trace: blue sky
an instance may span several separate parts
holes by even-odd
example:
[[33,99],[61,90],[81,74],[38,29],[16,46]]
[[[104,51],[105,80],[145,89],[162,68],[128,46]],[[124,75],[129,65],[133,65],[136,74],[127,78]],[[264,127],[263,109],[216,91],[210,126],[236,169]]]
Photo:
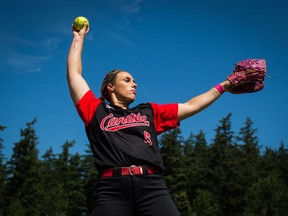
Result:
[[83,54],[83,74],[91,88],[98,96],[101,83],[106,72],[118,68],[129,71],[138,83],[137,98],[132,106],[142,102],[155,102],[160,103],[183,102],[209,89],[226,78],[230,73],[237,61],[249,58],[265,58],[267,62],[268,74],[273,78],[265,80],[266,85],[263,90],[255,94],[235,95],[226,93],[214,104],[202,112],[182,122],[180,127],[185,138],[192,132],[196,134],[203,129],[209,143],[214,137],[214,130],[221,119],[231,112],[232,129],[237,133],[244,124],[246,117],[250,117],[254,123],[261,146],[267,146],[277,149],[282,140],[287,147],[288,139],[287,71],[288,49],[288,2],[283,0],[270,1],[244,0],[240,1],[226,0],[203,0],[199,1],[191,0],[89,0],[77,1],[73,0],[11,1],[3,0],[0,10],[1,29],[0,78],[1,104],[0,109],[0,125],[8,126],[0,135],[4,141],[6,157],[10,157],[15,142],[19,141],[20,129],[25,127],[26,123],[37,117],[36,131],[39,139],[40,156],[51,146],[57,154],[61,149],[61,145],[67,140],[75,140],[76,144],[72,151],[83,152],[86,148],[87,141],[83,124],[78,116],[69,95],[66,79],[66,62],[68,50],[72,40],[71,25],[75,17],[81,15],[89,19],[91,28],[85,42]]

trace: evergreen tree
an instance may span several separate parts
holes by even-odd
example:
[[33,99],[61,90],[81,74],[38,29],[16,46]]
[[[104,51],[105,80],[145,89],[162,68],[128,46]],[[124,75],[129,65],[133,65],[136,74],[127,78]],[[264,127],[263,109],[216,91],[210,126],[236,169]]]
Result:
[[231,112],[227,116],[220,121],[221,124],[215,129],[216,133],[215,138],[210,148],[210,156],[209,167],[212,172],[208,179],[206,179],[210,181],[210,190],[214,196],[216,196],[220,206],[221,206],[221,215],[237,215],[236,213],[240,210],[236,208],[237,204],[237,200],[239,197],[239,188],[241,188],[241,185],[238,181],[239,174],[239,170],[237,167],[240,152],[233,144],[234,133],[231,129]]
[[266,216],[270,215],[277,216],[287,215],[288,208],[287,207],[288,197],[288,193],[287,187],[280,178],[273,174],[269,176],[260,180],[251,186],[251,188],[247,191],[246,198],[247,205],[245,211],[243,215],[246,216],[257,216],[261,215]]
[[58,181],[60,182],[61,194],[60,200],[61,198],[61,208],[64,215],[81,215],[85,210],[84,205],[85,207],[85,200],[83,188],[84,188],[82,178],[81,165],[80,161],[81,157],[77,152],[74,156],[69,152],[70,148],[74,146],[75,142],[67,141],[62,145],[62,151],[59,156],[59,158],[56,163],[56,171],[58,174]]
[[279,207],[283,213],[284,215],[284,212],[288,212],[288,150],[285,146],[283,142],[281,142],[280,145],[278,152],[278,161],[279,165],[278,166],[279,172],[279,176],[283,182],[283,186],[282,190],[287,192],[284,193],[283,199]]
[[71,178],[68,185],[67,184],[70,193],[68,193],[70,199],[69,200],[69,204],[71,209],[69,215],[73,216],[74,215],[76,216],[81,215],[85,212],[87,212],[87,208],[85,207],[86,201],[84,186],[83,173],[81,158],[81,156],[77,151],[77,153],[73,155],[70,159],[70,173],[71,171],[70,178]]
[[44,183],[46,187],[44,189],[45,195],[44,200],[45,198],[45,203],[46,205],[42,208],[46,215],[53,215],[62,216],[66,215],[68,206],[67,198],[65,192],[64,185],[59,176],[61,175],[59,170],[57,170],[57,164],[58,160],[56,157],[56,153],[55,155],[51,146],[44,154],[43,157],[42,155],[43,160],[42,164],[44,172],[45,172]]
[[[4,215],[4,210],[6,205],[5,200],[6,195],[5,195],[6,177],[6,167],[4,153],[3,155],[2,150],[4,147],[3,143],[4,141],[1,137],[0,140],[0,216]],[[6,127],[1,125],[0,126],[0,131],[3,131]]]
[[257,130],[252,127],[254,123],[253,122],[251,118],[247,117],[244,127],[243,127],[240,129],[239,136],[236,138],[240,145],[244,154],[245,158],[247,158],[248,162],[254,162],[254,163],[259,159],[260,153],[260,148],[258,142],[258,138],[256,134]]
[[288,186],[288,150],[285,146],[283,142],[281,142],[280,145],[278,152],[278,167],[280,176],[284,181],[287,186]]
[[237,187],[235,189],[234,193],[238,195],[234,202],[234,211],[239,213],[238,215],[244,211],[245,201],[244,199],[245,193],[260,177],[259,169],[260,153],[259,149],[258,138],[256,134],[257,130],[253,128],[253,122],[251,118],[247,117],[244,126],[240,130],[239,134],[236,138],[237,141],[236,146],[238,146],[240,151],[239,154],[235,155],[235,161],[234,174],[236,174],[234,178],[238,183]]
[[220,213],[220,211],[221,213],[220,206],[216,197],[210,192],[206,190],[198,189],[195,192],[195,197],[193,200],[193,211],[195,216],[212,216],[221,215]]
[[191,134],[189,138],[185,142],[184,148],[185,148],[183,161],[187,170],[186,174],[188,179],[187,186],[186,185],[187,190],[187,194],[191,204],[195,197],[196,191],[199,189],[206,190],[204,189],[209,189],[209,185],[208,176],[211,171],[208,167],[209,157],[208,146],[206,141],[204,132],[201,130],[198,134],[194,136]]
[[278,153],[270,147],[268,147],[266,146],[264,154],[260,159],[259,171],[261,178],[265,178],[271,175],[274,175],[279,176],[280,174],[278,159]]
[[90,215],[94,209],[95,208],[96,186],[98,174],[94,164],[94,160],[92,151],[89,144],[87,146],[88,149],[86,150],[84,155],[82,155],[82,165],[81,163],[83,173],[84,189],[84,191],[86,199],[86,203],[85,205],[87,209],[88,214]]
[[178,128],[167,132],[162,136],[160,141],[161,147],[161,152],[163,157],[165,168],[164,174],[167,184],[167,186],[170,190],[173,199],[181,215],[186,216],[184,215],[191,216],[191,209],[187,194],[186,188],[187,182],[187,174],[186,176],[187,167],[184,166],[182,159],[182,147],[183,139],[181,135],[181,130]]
[[195,156],[194,148],[195,142],[195,137],[192,132],[186,141],[184,141],[183,150],[183,154],[182,159],[183,167],[186,168],[186,172],[185,174],[187,179],[185,183],[186,187],[185,185],[188,200],[191,207],[193,198],[194,198],[195,194],[194,195],[195,189],[195,181],[198,181],[194,178],[195,176],[196,171],[197,173],[197,168],[198,168],[195,162],[196,161]]
[[204,132],[200,131],[195,137],[194,151],[194,157],[193,155],[194,161],[191,167],[194,167],[195,171],[194,175],[191,177],[196,180],[195,181],[195,186],[198,188],[202,189],[206,189],[209,187],[206,181],[205,180],[211,172],[211,171],[208,166],[209,164],[209,151],[207,143]]
[[43,204],[42,202],[43,192],[43,186],[41,183],[40,163],[38,159],[38,150],[36,147],[38,143],[38,138],[35,131],[34,127],[33,127],[36,122],[36,118],[32,121],[27,123],[27,127],[21,130],[20,134],[21,138],[20,141],[14,144],[13,153],[10,160],[8,162],[8,168],[9,172],[8,181],[8,186],[7,191],[9,203],[7,215],[40,215]]

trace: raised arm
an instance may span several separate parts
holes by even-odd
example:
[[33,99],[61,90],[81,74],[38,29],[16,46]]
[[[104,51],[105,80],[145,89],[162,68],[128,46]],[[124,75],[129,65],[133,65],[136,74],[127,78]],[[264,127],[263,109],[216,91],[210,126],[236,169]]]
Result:
[[[206,108],[218,99],[221,95],[221,94],[214,86],[213,88],[206,92],[191,99],[185,103],[180,103],[178,106],[178,120],[180,121],[185,119],[201,111]],[[226,80],[220,84],[224,90],[226,92],[231,84],[230,81]]]
[[84,79],[82,75],[82,53],[84,41],[85,37],[89,30],[87,27],[86,23],[84,23],[84,27],[78,32],[73,29],[73,40],[71,44],[68,56],[67,63],[67,79],[71,97],[75,105],[83,96],[90,89],[87,83]]

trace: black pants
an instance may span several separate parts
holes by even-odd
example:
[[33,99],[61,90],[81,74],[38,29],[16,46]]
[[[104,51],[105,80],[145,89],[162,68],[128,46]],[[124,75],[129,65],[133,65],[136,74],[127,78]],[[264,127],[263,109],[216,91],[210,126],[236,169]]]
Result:
[[158,216],[162,215],[169,216],[178,216],[180,215],[168,192],[165,182],[161,175],[150,174],[152,175],[134,176],[108,177],[100,179],[98,183],[97,190],[96,206],[91,216]]

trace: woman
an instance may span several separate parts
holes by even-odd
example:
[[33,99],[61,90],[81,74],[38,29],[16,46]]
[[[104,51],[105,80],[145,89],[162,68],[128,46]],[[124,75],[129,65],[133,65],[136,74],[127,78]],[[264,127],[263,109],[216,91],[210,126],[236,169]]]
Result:
[[158,146],[157,135],[179,126],[179,122],[203,110],[219,98],[231,85],[227,79],[205,93],[191,99],[185,103],[160,105],[152,103],[141,104],[133,108],[128,107],[135,100],[137,85],[131,74],[122,70],[114,70],[108,73],[104,79],[101,89],[101,97],[95,97],[82,75],[82,50],[85,37],[89,30],[85,23],[83,29],[78,32],[73,30],[73,39],[68,56],[67,69],[67,79],[72,99],[85,126],[86,133],[92,148],[96,167],[99,173],[99,180],[97,188],[96,205],[92,215],[119,216],[131,216],[138,215],[157,216],[161,215],[170,216],[180,215],[169,194],[161,174],[164,167]]

